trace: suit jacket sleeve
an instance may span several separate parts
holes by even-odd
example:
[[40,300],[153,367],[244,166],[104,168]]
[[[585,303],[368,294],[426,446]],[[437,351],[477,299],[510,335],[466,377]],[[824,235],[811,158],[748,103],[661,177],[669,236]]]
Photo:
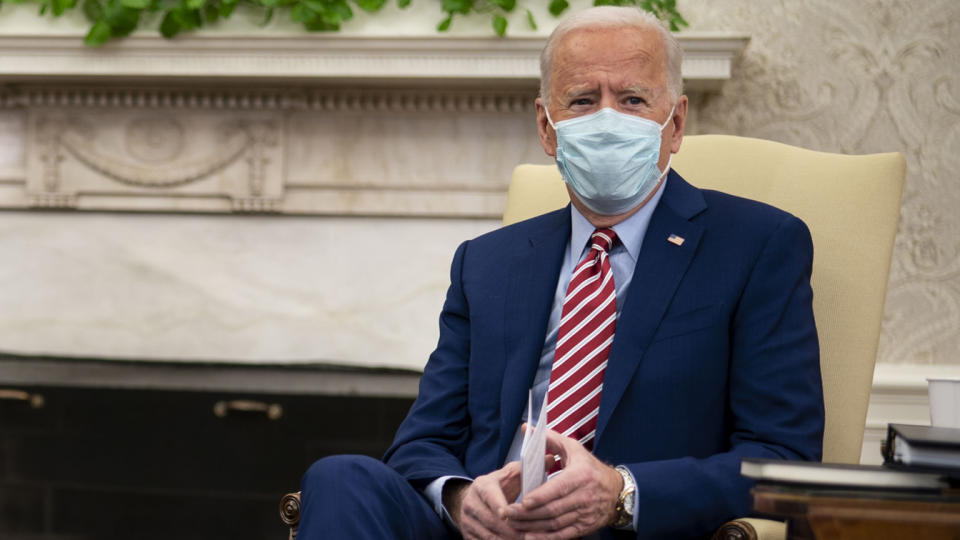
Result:
[[818,342],[812,309],[812,291],[810,285],[813,249],[808,229],[799,219],[786,214],[760,251],[734,313],[730,329],[728,412],[730,419],[729,451],[700,459],[689,457],[627,464],[637,481],[638,538],[705,536],[719,524],[731,518],[748,514],[751,507],[749,496],[750,481],[739,474],[741,459],[745,457],[802,460],[819,460],[822,454],[823,411]]
[[468,391],[468,371],[470,340],[468,307],[461,283],[461,274],[468,242],[463,242],[456,251],[451,267],[450,284],[440,318],[440,336],[438,345],[430,357],[420,381],[418,396],[409,414],[400,427],[393,443],[384,457],[385,461],[420,489],[435,479],[446,475],[470,477],[463,465],[463,458],[469,434]]

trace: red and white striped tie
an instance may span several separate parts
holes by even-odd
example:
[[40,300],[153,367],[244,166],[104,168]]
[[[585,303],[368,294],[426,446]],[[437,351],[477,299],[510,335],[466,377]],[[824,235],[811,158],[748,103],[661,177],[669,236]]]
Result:
[[588,449],[592,449],[605,370],[616,326],[616,299],[613,274],[608,254],[616,238],[616,233],[611,229],[598,229],[593,233],[591,249],[574,271],[563,303],[555,353],[547,394],[547,420],[549,428],[579,441]]

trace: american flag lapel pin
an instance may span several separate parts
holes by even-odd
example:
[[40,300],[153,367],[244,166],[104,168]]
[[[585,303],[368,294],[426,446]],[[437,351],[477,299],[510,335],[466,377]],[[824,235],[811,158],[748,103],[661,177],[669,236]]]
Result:
[[671,234],[668,238],[667,241],[678,246],[682,246],[685,240],[684,238],[679,236],[675,234]]

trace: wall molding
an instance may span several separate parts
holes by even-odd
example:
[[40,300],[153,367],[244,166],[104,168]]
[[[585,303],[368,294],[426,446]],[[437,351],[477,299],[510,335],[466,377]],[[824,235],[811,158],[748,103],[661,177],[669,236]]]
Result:
[[[169,40],[157,36],[135,35],[97,49],[83,46],[81,35],[57,36],[3,35],[0,39],[0,79],[29,79],[59,77],[142,79],[177,78],[281,80],[367,82],[458,80],[462,82],[490,80],[534,84],[539,78],[538,59],[545,37],[473,38],[450,36],[381,38],[307,35],[230,37],[211,35],[198,35]],[[739,33],[712,33],[690,32],[676,35],[685,51],[683,69],[685,81],[692,90],[716,90],[730,76],[732,63],[749,41],[749,37]]]
[[534,90],[492,88],[487,90],[455,88],[420,89],[416,88],[353,88],[349,89],[298,87],[283,89],[256,87],[233,88],[212,86],[163,88],[141,86],[128,82],[116,85],[46,84],[23,84],[0,86],[0,108],[12,109],[45,107],[68,108],[151,109],[179,109],[281,111],[296,110],[374,112],[514,113],[533,111]]
[[960,377],[960,365],[930,365],[877,363],[875,370],[866,421],[861,458],[861,463],[878,464],[882,462],[879,447],[880,443],[886,436],[888,422],[926,425],[930,424],[927,378],[948,377]]

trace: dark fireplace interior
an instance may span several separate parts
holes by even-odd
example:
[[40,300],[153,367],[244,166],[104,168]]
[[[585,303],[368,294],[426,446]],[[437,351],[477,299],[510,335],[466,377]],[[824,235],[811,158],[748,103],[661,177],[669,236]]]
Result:
[[[16,390],[42,396],[43,404],[15,399],[0,400],[0,538],[11,540],[139,539],[143,540],[284,539],[288,533],[278,516],[278,504],[284,493],[298,490],[300,476],[315,459],[334,453],[357,453],[380,457],[412,402],[410,398],[151,390],[19,385]],[[227,410],[222,417],[213,412],[218,401],[281,405],[282,417],[273,420],[262,411]]]

